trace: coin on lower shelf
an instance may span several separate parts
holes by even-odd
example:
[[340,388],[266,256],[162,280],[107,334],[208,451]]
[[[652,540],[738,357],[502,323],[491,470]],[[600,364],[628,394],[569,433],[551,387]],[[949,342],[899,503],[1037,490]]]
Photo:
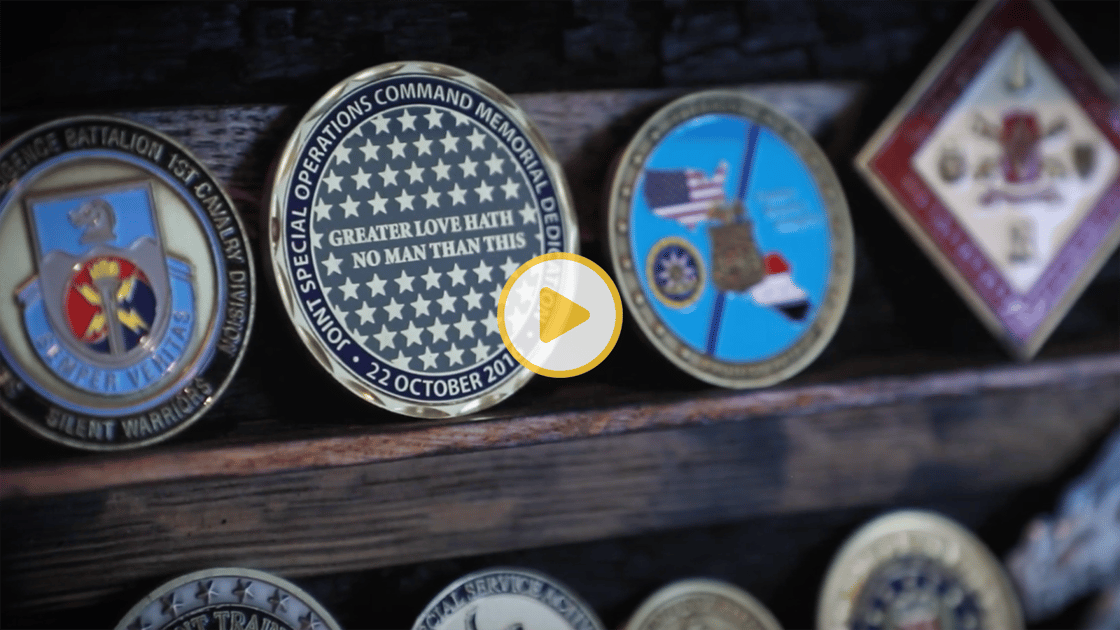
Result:
[[339,630],[339,625],[321,605],[299,587],[279,577],[260,571],[241,568],[215,568],[187,574],[167,582],[153,591],[133,607],[117,625],[117,630]]
[[672,583],[660,589],[643,602],[622,630],[675,630],[689,628],[704,628],[714,630],[781,630],[781,626],[769,611],[756,599],[738,587],[724,582],[710,579],[687,579]]
[[503,344],[497,321],[497,305],[507,278],[524,263],[544,253],[576,252],[578,244],[575,216],[561,168],[545,140],[514,101],[483,80],[457,69],[433,63],[392,63],[371,68],[346,79],[315,104],[299,124],[279,159],[268,206],[268,251],[277,288],[299,336],[322,367],[353,393],[390,411],[418,417],[438,418],[469,414],[499,403],[526,383],[533,373],[518,363]]
[[838,179],[824,154],[808,133],[774,108],[735,91],[721,90],[692,94],[666,105],[645,123],[617,162],[608,196],[608,243],[616,280],[629,311],[647,339],[678,368],[708,383],[731,388],[758,387],[776,383],[802,370],[819,355],[836,330],[846,306],[852,282],[854,247],[848,208]]
[[413,630],[603,630],[603,626],[593,611],[574,593],[551,577],[523,568],[491,568],[466,575],[453,582],[431,601],[414,623]]
[[93,450],[114,450],[150,444],[178,433],[211,408],[232,378],[243,356],[254,311],[254,272],[247,238],[234,207],[218,181],[183,145],[153,129],[125,119],[98,116],[61,119],[41,125],[11,140],[0,151],[0,336],[0,407],[40,436],[74,447]]
[[1012,630],[1024,627],[1016,595],[999,562],[979,539],[958,523],[939,515],[922,511],[899,511],[882,516],[866,524],[845,543],[829,569],[818,603],[817,626],[819,630],[903,630],[913,628],[935,628],[967,630]]

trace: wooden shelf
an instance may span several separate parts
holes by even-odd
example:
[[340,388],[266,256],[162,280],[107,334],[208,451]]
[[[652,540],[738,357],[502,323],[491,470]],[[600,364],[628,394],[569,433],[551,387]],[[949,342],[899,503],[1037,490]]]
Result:
[[1108,353],[1018,366],[1002,366],[779,388],[751,393],[713,392],[690,398],[440,424],[414,423],[359,428],[315,437],[228,444],[215,440],[61,463],[5,468],[2,474],[4,588],[8,607],[21,613],[87,605],[130,586],[203,566],[226,564],[257,566],[290,576],[316,575],[572,542],[746,518],[874,504],[911,503],[955,493],[1008,490],[1049,479],[1115,423],[1120,404],[1120,353]]

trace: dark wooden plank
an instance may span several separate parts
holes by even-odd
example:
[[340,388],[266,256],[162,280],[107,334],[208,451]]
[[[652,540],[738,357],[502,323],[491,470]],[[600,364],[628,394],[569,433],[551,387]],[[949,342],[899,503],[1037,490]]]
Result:
[[1020,366],[969,370],[904,377],[886,377],[748,392],[726,391],[675,401],[631,403],[588,409],[468,421],[400,423],[389,427],[359,426],[345,432],[282,441],[266,439],[240,444],[205,442],[69,462],[13,467],[0,470],[0,499],[86,492],[144,483],[183,482],[211,477],[267,475],[304,469],[378,463],[432,455],[442,455],[632,433],[640,431],[741,422],[744,418],[815,413],[845,413],[905,402],[920,404],[946,396],[977,397],[1028,391],[1039,387],[1075,390],[1085,382],[1120,378],[1120,353]]
[[[802,392],[804,400],[769,391],[699,400],[665,414],[686,421],[682,427],[612,433],[602,428],[624,426],[643,415],[631,407],[545,419],[542,443],[514,448],[465,449],[457,442],[488,423],[450,425],[452,440],[434,449],[456,452],[343,466],[324,460],[319,467],[260,475],[223,475],[108,488],[59,496],[13,497],[5,500],[0,545],[5,606],[16,612],[82,606],[143,580],[208,565],[243,563],[299,577],[587,540],[746,518],[877,504],[903,503],[966,492],[1006,491],[1048,479],[1114,423],[1120,406],[1120,359],[1108,356],[1020,368],[924,376],[921,396],[897,386],[859,391],[839,385]],[[411,443],[394,437],[381,445],[370,435],[373,450]],[[325,446],[320,455],[330,458],[345,450]],[[578,439],[562,426],[585,427]]]

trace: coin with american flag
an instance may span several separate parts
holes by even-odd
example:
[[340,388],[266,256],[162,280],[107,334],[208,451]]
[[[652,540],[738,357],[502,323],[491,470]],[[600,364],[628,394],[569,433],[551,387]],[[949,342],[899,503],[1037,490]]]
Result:
[[845,307],[851,283],[853,253],[852,230],[841,188],[827,161],[810,136],[771,107],[736,92],[715,90],[686,96],[658,111],[639,131],[620,160],[609,192],[608,241],[621,292],[643,333],[678,367],[698,378],[720,386],[737,388],[767,386],[799,372],[819,354],[837,327]]
[[574,251],[579,240],[563,175],[545,140],[513,102],[480,79],[443,65],[410,63],[379,66],[345,80],[312,108],[291,138],[280,161],[270,201],[270,252],[281,295],[303,341],[326,369],[357,395],[393,411],[420,417],[442,417],[466,414],[494,405],[520,387],[532,375],[515,361],[501,341],[496,318],[497,303],[507,278],[523,263],[543,253]]

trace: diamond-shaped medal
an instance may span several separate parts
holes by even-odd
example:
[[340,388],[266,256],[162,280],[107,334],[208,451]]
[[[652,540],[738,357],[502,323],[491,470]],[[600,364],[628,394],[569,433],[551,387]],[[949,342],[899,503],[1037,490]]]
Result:
[[1046,0],[1001,0],[982,4],[972,13],[855,159],[867,180],[988,327],[1018,359],[1028,359],[1034,355],[1120,240],[1120,110],[1117,105],[1117,86]]

